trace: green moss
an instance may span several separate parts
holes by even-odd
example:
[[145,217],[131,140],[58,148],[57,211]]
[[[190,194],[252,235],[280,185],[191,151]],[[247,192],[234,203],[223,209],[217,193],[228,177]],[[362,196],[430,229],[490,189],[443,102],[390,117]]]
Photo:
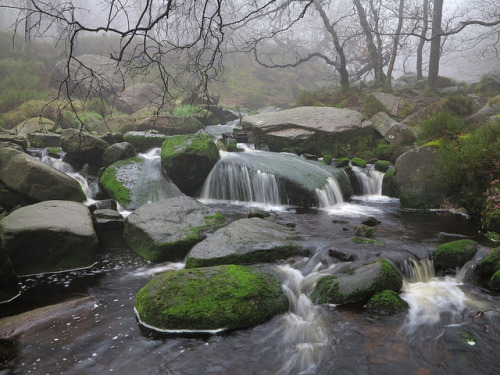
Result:
[[486,280],[490,279],[494,273],[500,270],[500,246],[491,250],[487,257],[486,257],[480,261],[476,268],[476,272],[477,272]]
[[46,149],[49,154],[59,154],[61,152],[61,148],[59,147],[50,147]]
[[330,155],[327,154],[323,156],[323,163],[327,165],[330,165],[333,159],[334,158]]
[[429,209],[435,208],[433,204],[425,201],[420,200],[416,194],[412,193],[409,193],[405,194],[399,194],[398,197],[400,200],[402,207],[416,209],[428,210]]
[[500,232],[500,210],[488,207],[483,217],[483,225],[485,230],[496,232]]
[[353,166],[357,166],[363,168],[365,168],[367,164],[368,163],[364,160],[358,157],[355,157],[351,159],[351,163]]
[[498,271],[494,273],[489,282],[489,286],[492,290],[496,290],[499,291],[500,289],[500,270],[498,270]]
[[387,110],[383,104],[375,98],[372,94],[368,94],[367,96],[366,94],[364,101],[363,114],[368,118],[370,118],[376,114],[376,113],[383,112],[387,113]]
[[121,205],[126,206],[131,202],[131,190],[116,178],[116,174],[118,170],[122,167],[133,163],[137,164],[138,168],[142,167],[143,160],[138,157],[132,158],[116,162],[107,168],[105,170],[102,175],[100,179],[100,183],[108,194],[114,199],[118,201]]
[[174,108],[172,112],[172,115],[178,117],[193,117],[198,116],[200,117],[207,116],[211,113],[209,111],[203,108],[197,106],[191,105],[182,105],[184,106]]
[[379,143],[376,147],[374,151],[374,155],[377,159],[386,160],[393,160],[393,157],[396,150],[396,146],[391,144],[385,143]]
[[390,315],[402,312],[408,310],[409,306],[407,302],[400,298],[400,296],[395,291],[391,290],[385,290],[371,297],[366,306],[367,309],[384,315]]
[[487,232],[484,236],[490,240],[495,242],[500,241],[500,235],[498,233],[494,232]]
[[268,263],[298,255],[306,256],[309,253],[300,246],[294,244],[290,244],[285,246],[278,246],[271,250],[254,251],[246,254],[234,254],[223,257],[206,259],[196,258],[187,258],[185,267],[186,269],[202,267],[206,267],[227,264],[245,264],[264,263]]
[[342,300],[343,295],[339,290],[339,286],[338,277],[334,275],[330,275],[322,278],[318,281],[316,286],[310,297],[311,300],[318,304],[330,303],[330,301],[338,301]]
[[398,197],[398,188],[394,178],[394,167],[390,167],[385,173],[382,182],[382,194],[387,196],[394,197]]
[[190,134],[186,135],[179,135],[167,137],[162,144],[161,154],[162,160],[165,158],[169,158],[174,156],[178,153],[179,147],[189,146],[187,148],[193,152],[203,151],[208,150],[212,151],[214,148],[217,155],[211,155],[212,157],[217,158],[218,152],[217,148],[210,147],[214,143],[211,137],[206,134]]
[[138,293],[135,300],[135,307],[142,321],[159,329],[196,330],[231,329],[259,324],[276,314],[286,311],[288,307],[288,301],[281,288],[280,282],[271,275],[261,272],[257,268],[233,265],[185,270],[168,272],[157,276]]
[[387,172],[392,163],[390,161],[384,160],[380,160],[376,161],[374,166],[376,170],[380,171],[381,172]]
[[437,269],[449,270],[450,269],[454,270],[458,267],[461,267],[474,256],[477,250],[477,242],[466,239],[453,241],[443,244],[434,252],[433,257],[434,263]]
[[336,158],[334,162],[336,167],[338,168],[342,168],[348,166],[349,164],[349,158]]
[[373,244],[378,245],[383,244],[383,242],[379,240],[369,239],[370,238],[357,237],[353,237],[353,242],[358,243],[369,244]]
[[361,225],[357,225],[354,229],[354,233],[356,236],[367,237],[371,237],[375,232],[374,228],[368,226],[363,224],[359,224]]

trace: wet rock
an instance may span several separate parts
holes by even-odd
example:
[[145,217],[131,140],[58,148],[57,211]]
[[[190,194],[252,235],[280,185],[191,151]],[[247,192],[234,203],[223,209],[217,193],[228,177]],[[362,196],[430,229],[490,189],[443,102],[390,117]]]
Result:
[[307,251],[302,248],[296,240],[294,233],[287,227],[259,218],[252,218],[238,220],[218,230],[206,239],[193,247],[189,253],[186,262],[186,268],[203,267],[224,264],[245,264],[261,262],[270,262],[279,259],[283,259],[295,255],[307,255]]
[[342,262],[350,262],[354,261],[358,258],[356,255],[347,253],[347,252],[337,250],[330,249],[329,248],[328,253],[330,257],[337,259]]
[[108,166],[118,161],[130,158],[135,156],[136,154],[133,147],[130,143],[126,142],[117,143],[113,144],[105,149],[102,155],[102,166]]
[[60,147],[61,134],[59,134],[34,132],[29,134],[27,138],[28,138],[31,147],[38,147],[42,148],[51,147]]
[[375,129],[382,135],[387,142],[396,146],[412,145],[416,141],[416,136],[413,131],[406,125],[397,121],[393,120],[390,116],[383,112],[379,112],[372,117],[371,120]]
[[19,136],[14,132],[6,129],[0,128],[0,148],[7,147],[14,148],[20,151],[27,151],[27,140],[23,137]]
[[122,112],[129,114],[135,113],[143,108],[154,106],[154,107],[158,107],[162,106],[162,101],[163,97],[162,92],[158,86],[152,83],[139,83],[127,87],[125,90],[117,94],[115,101],[117,108]]
[[20,287],[17,280],[17,277],[12,266],[10,259],[5,248],[2,245],[0,248],[0,303],[10,300],[17,296],[20,292]]
[[476,241],[465,239],[448,242],[439,246],[437,250],[433,254],[433,259],[436,270],[442,270],[442,271],[455,273],[456,269],[462,267],[465,263],[473,258],[477,250],[478,246]]
[[497,248],[492,249],[489,254],[478,263],[474,271],[485,281],[490,280],[495,273],[500,270],[500,247],[495,247]]
[[391,290],[386,290],[372,296],[366,305],[365,308],[370,311],[383,315],[391,315],[402,312],[407,311],[409,307],[408,303],[401,298],[395,291]]
[[381,222],[375,218],[373,217],[369,217],[368,219],[364,220],[361,224],[365,225],[366,226],[373,227],[379,225]]
[[382,194],[390,197],[397,198],[398,196],[398,192],[396,183],[394,177],[394,166],[391,166],[385,173],[382,182]]
[[167,137],[166,135],[158,133],[157,131],[131,131],[124,134],[124,141],[132,144],[135,149],[140,152],[144,152],[152,148],[156,148],[160,147]]
[[225,222],[225,218],[216,211],[192,198],[186,197],[177,197],[143,205],[128,216],[125,222],[124,238],[131,248],[146,259],[155,262],[182,260],[193,246],[204,239],[207,231],[213,230],[218,226]]
[[257,209],[253,208],[248,215],[248,219],[249,218],[255,217],[263,219],[267,217],[270,217],[270,213],[262,210]]
[[40,160],[20,151],[9,147],[0,148],[0,174],[1,178],[0,189],[0,203],[7,208],[11,209],[19,205],[24,206],[38,202],[57,199],[81,202],[85,201],[86,197],[79,183],[74,179],[40,161]]
[[80,203],[54,200],[39,203],[20,208],[0,221],[0,238],[7,251],[15,271],[19,275],[69,270],[91,266],[95,261],[97,246],[97,237],[93,227],[91,216],[87,207]]
[[396,270],[393,265],[383,259],[378,260],[355,269],[347,275],[346,274],[326,276],[320,279],[317,284],[310,297],[313,302],[320,304],[330,303],[335,304],[341,304],[368,301],[374,294],[387,290],[392,290],[398,293],[402,286],[402,277]]
[[439,171],[437,168],[437,152],[433,147],[419,147],[406,152],[397,159],[395,164],[394,177],[401,205],[406,208],[419,208],[423,209],[436,208],[440,207],[444,199],[445,195],[439,180]]
[[66,153],[65,159],[78,170],[85,164],[88,164],[92,167],[97,168],[102,165],[102,156],[106,148],[108,148],[109,144],[100,138],[89,133],[73,129],[67,129],[62,132],[61,141],[61,147]]
[[161,164],[166,173],[184,194],[194,194],[201,188],[210,171],[219,159],[219,152],[211,137],[205,134],[193,134],[191,135],[182,135],[167,137],[165,141],[162,145],[161,156]]
[[280,281],[273,276],[255,267],[232,265],[220,266],[168,272],[157,276],[138,293],[135,300],[135,309],[141,322],[154,329],[160,330],[191,331],[210,331],[229,330],[257,325],[288,309],[288,300],[281,287]]
[[92,218],[94,225],[95,230],[100,243],[105,243],[109,244],[114,242],[118,238],[122,238],[125,220],[122,215],[118,212],[114,210],[110,209],[96,209],[92,214]]

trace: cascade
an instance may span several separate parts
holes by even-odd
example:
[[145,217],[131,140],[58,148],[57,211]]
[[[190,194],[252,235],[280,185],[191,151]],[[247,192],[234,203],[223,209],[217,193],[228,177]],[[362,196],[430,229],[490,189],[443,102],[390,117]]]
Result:
[[319,208],[327,208],[339,203],[344,203],[342,192],[338,183],[333,177],[328,177],[327,183],[323,189],[315,189],[319,204]]
[[355,194],[360,195],[382,195],[382,181],[385,174],[372,168],[361,168],[353,165],[352,169],[354,173],[356,180],[354,186],[354,190]]
[[405,260],[401,266],[403,274],[409,282],[426,282],[435,276],[434,265],[432,259],[420,259],[418,261],[411,257]]

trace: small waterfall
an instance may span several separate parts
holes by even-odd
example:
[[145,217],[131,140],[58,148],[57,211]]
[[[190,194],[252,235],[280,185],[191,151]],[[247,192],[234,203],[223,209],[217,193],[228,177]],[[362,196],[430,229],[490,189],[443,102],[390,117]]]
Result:
[[274,175],[257,170],[256,172],[250,171],[247,167],[233,164],[220,163],[213,168],[204,184],[200,198],[203,199],[210,199],[236,201],[253,202],[272,205],[281,205],[281,201],[278,182]]
[[327,208],[339,203],[344,203],[342,192],[338,183],[334,178],[330,177],[327,179],[327,183],[323,189],[315,189],[319,204],[319,208]]
[[403,273],[409,282],[426,282],[435,277],[435,273],[434,266],[432,259],[422,259],[418,261],[411,257],[406,259],[403,263],[401,267]]
[[384,173],[383,173],[372,168],[361,168],[353,165],[352,169],[354,173],[356,178],[356,182],[354,185],[355,194],[360,195],[382,195],[382,184]]

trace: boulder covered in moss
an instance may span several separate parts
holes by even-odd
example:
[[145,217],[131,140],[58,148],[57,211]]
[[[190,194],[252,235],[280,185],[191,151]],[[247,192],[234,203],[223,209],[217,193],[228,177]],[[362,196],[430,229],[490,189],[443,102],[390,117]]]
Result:
[[396,183],[394,177],[394,166],[390,166],[383,176],[382,185],[382,194],[390,197],[397,198],[398,196],[398,192]]
[[254,326],[288,310],[288,300],[278,279],[270,274],[251,266],[225,265],[221,266],[167,272],[157,276],[138,292],[135,301],[135,309],[140,322],[150,328],[161,331],[214,332]]
[[192,134],[190,135],[180,135],[167,137],[162,145],[161,154],[161,163],[165,172],[180,189],[182,191],[187,194],[195,194],[202,186],[211,169],[220,158],[218,149],[211,137],[205,134]]
[[0,239],[5,248],[17,275],[21,275],[77,269],[91,266],[95,262],[98,242],[89,209],[81,203],[54,200],[39,203],[24,207],[14,211],[0,221]]
[[476,273],[480,275],[480,277],[486,281],[490,279],[496,272],[500,270],[500,247],[492,249],[488,255],[480,261],[476,267]]
[[310,297],[313,302],[320,304],[330,303],[333,304],[342,304],[368,301],[372,296],[385,290],[392,290],[398,293],[402,286],[402,277],[391,263],[384,259],[380,259],[357,268],[348,274],[332,275],[321,278],[317,283]]
[[26,119],[15,127],[13,130],[17,135],[22,136],[26,136],[33,133],[39,132],[43,133],[52,132],[56,130],[56,123],[53,121],[44,117],[35,117]]
[[367,164],[367,163],[364,159],[357,157],[355,157],[351,159],[351,163],[354,167],[355,166],[362,168],[365,168]]
[[296,255],[307,255],[306,251],[299,245],[293,232],[286,227],[268,220],[255,217],[251,218],[238,220],[218,230],[208,238],[193,247],[186,260],[186,268],[203,267],[224,264],[247,264],[261,262],[268,262]]
[[449,242],[440,245],[433,255],[434,264],[437,270],[450,271],[454,271],[458,268],[462,267],[465,263],[473,258],[476,253],[478,246],[477,242],[469,239],[463,239]]
[[58,199],[78,202],[82,202],[86,200],[86,196],[82,189],[81,185],[75,180],[62,172],[19,150],[9,147],[0,148],[0,204],[9,209],[11,209],[19,205],[24,206],[43,201]]
[[490,280],[488,286],[493,290],[500,291],[500,269],[494,273]]
[[133,145],[135,149],[139,152],[144,152],[152,148],[156,148],[161,147],[162,144],[167,137],[167,136],[156,131],[129,131],[124,134],[124,141],[129,143]]
[[401,298],[398,293],[392,290],[385,290],[372,296],[366,305],[365,308],[370,311],[375,312],[382,315],[391,315],[403,312],[409,309],[408,303]]
[[190,197],[183,196],[150,203],[143,205],[128,216],[125,222],[124,239],[131,248],[146,259],[153,262],[174,261],[181,261],[194,245],[206,238],[206,233],[212,231],[225,222],[225,218],[218,212]]

